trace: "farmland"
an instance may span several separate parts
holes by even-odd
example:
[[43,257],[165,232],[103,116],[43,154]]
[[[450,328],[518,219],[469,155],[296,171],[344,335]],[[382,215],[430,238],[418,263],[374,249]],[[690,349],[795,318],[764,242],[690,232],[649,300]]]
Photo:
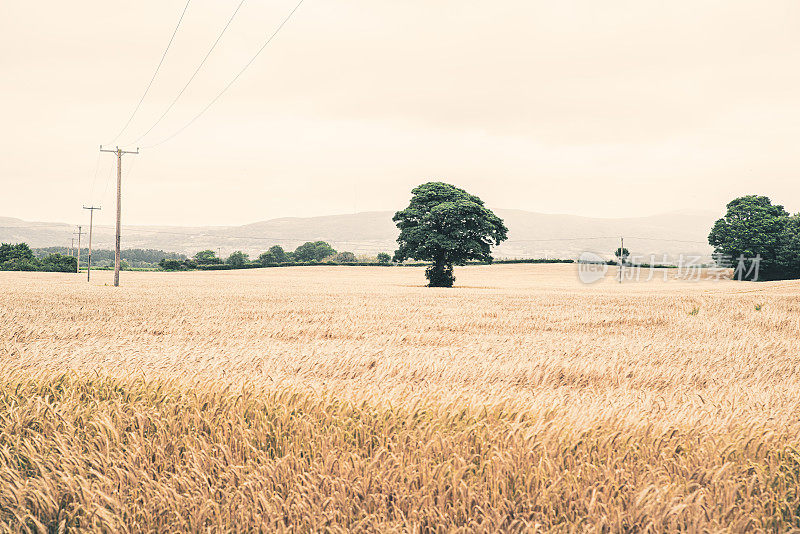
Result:
[[613,276],[593,286],[579,283],[574,265],[498,265],[457,268],[455,289],[426,289],[421,268],[317,267],[214,272],[123,273],[122,288],[110,287],[111,273],[97,272],[90,285],[79,275],[0,272],[0,529],[227,530],[260,529],[399,531],[435,529],[498,530],[800,530],[800,282],[662,281],[614,283]]

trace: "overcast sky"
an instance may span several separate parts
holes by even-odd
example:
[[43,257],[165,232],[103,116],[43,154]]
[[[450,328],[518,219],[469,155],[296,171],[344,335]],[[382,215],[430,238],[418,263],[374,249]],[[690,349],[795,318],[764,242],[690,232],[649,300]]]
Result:
[[[367,0],[306,0],[282,32],[236,83],[201,119],[170,141],[124,160],[124,224],[229,225],[280,217],[401,209],[416,184],[435,179],[451,182],[481,196],[490,207],[608,217],[645,215],[679,209],[722,210],[725,203],[739,194],[764,193],[794,212],[800,209],[800,1],[743,1]],[[35,220],[76,222],[84,219],[81,203],[102,203],[101,224],[114,220],[113,154],[98,155],[98,144],[111,142],[132,112],[155,69],[186,0],[49,2],[3,1],[0,5],[0,215]],[[246,0],[218,47],[175,107],[140,145],[146,147],[170,135],[205,106],[247,62],[298,0]],[[131,143],[153,124],[198,65],[240,0],[193,0],[148,97],[119,143]]]

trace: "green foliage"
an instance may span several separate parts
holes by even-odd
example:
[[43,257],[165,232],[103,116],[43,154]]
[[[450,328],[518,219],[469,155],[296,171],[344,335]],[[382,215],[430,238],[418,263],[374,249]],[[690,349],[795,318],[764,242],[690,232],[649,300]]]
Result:
[[382,252],[377,254],[377,259],[378,263],[383,264],[388,264],[390,263],[392,258],[388,253]]
[[327,242],[321,241],[314,242],[307,242],[297,248],[293,254],[291,260],[295,262],[318,262],[337,253]]
[[[172,252],[166,252],[162,250],[132,248],[134,249],[123,249],[121,252],[122,258],[135,268],[149,268],[156,267],[162,259],[176,259],[182,261],[186,260],[186,255]],[[107,249],[94,249],[92,252],[92,265],[99,268],[113,266],[114,258],[114,251]],[[32,249],[34,255],[40,260],[53,253],[64,255],[68,255],[70,251],[68,247],[46,247]],[[88,249],[84,247],[81,250],[82,263],[86,260]]]
[[31,250],[27,244],[23,243],[14,244],[2,243],[0,246],[0,270],[15,271],[35,271],[41,269],[41,264],[34,256]]
[[623,263],[625,263],[630,255],[629,249],[620,247],[618,248],[617,248],[614,254],[617,258],[617,259]]
[[398,241],[399,247],[395,254],[395,261],[401,262],[410,259],[434,262],[425,272],[431,287],[451,287],[455,279],[453,275],[453,265],[462,265],[471,260],[492,262],[491,247],[498,244],[507,238],[507,229],[500,218],[485,206],[482,200],[453,185],[440,182],[430,182],[414,188],[409,206],[404,210],[397,212],[393,218],[400,230]]
[[14,244],[0,243],[0,270],[13,271],[36,271],[59,272],[77,272],[77,262],[76,258],[59,254],[49,254],[40,260],[34,254],[28,245],[24,243]]
[[263,253],[259,256],[258,260],[263,266],[285,263],[289,261],[286,253],[280,245],[274,245],[267,251]]
[[222,264],[222,260],[218,258],[213,250],[204,250],[195,254],[194,258],[195,262],[199,265],[203,265]]
[[32,252],[29,246],[25,243],[12,244],[2,243],[0,246],[0,264],[10,263],[16,263],[31,262],[35,261],[35,257]]
[[249,262],[249,256],[241,251],[236,251],[229,255],[225,263],[235,269],[243,268],[245,264]]
[[71,272],[73,273],[77,271],[77,259],[74,257],[57,254],[50,254],[41,260],[42,270],[50,272]]
[[178,260],[174,259],[170,259],[164,258],[159,262],[159,266],[162,270],[173,271],[182,270],[184,267],[184,263]]
[[787,218],[783,233],[779,242],[777,252],[777,262],[782,268],[782,279],[796,279],[800,278],[800,214],[796,214]]
[[[708,237],[710,244],[715,247],[715,253],[726,260],[731,266],[735,266],[741,256],[749,260],[761,256],[758,273],[758,280],[776,280],[800,277],[800,215],[791,216],[781,205],[773,205],[769,197],[750,195],[735,199],[728,204],[726,216],[716,221]],[[751,279],[756,275],[748,272]]]

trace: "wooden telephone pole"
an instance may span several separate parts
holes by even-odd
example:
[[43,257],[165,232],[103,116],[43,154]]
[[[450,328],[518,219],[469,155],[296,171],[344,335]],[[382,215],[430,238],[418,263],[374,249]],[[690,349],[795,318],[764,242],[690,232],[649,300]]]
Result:
[[119,286],[119,276],[121,257],[120,240],[121,242],[121,192],[122,170],[122,158],[123,154],[139,154],[139,149],[132,151],[125,151],[117,147],[113,150],[109,149],[105,149],[100,145],[100,152],[111,152],[116,154],[117,158],[117,193],[116,216],[115,254],[115,261],[114,284],[115,288]]
[[90,214],[90,221],[89,240],[88,245],[87,268],[87,282],[90,281],[91,262],[92,248],[92,240],[93,218],[93,210],[99,210],[102,208],[92,206],[88,207],[83,205],[83,209],[89,210]]
[[80,260],[81,248],[80,244],[81,240],[81,237],[83,233],[81,229],[82,228],[79,224],[78,228],[78,231],[73,233],[78,235],[78,239],[77,254],[76,269],[76,273],[80,273]]

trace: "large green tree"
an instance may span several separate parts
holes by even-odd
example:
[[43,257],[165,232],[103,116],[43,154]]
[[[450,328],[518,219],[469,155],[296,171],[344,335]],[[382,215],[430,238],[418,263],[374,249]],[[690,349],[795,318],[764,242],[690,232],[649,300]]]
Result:
[[757,274],[758,279],[765,280],[787,279],[796,276],[798,268],[798,252],[800,248],[795,232],[798,226],[797,216],[793,217],[780,205],[773,205],[770,199],[765,196],[749,195],[735,199],[728,204],[726,215],[715,223],[708,237],[710,243],[715,249],[715,253],[726,260],[732,267],[737,267],[741,258],[745,259],[747,266],[746,278],[755,279],[756,271],[750,268],[754,259],[760,257]]
[[800,279],[800,214],[796,214],[791,216],[787,219],[782,238],[780,240],[777,257],[779,263],[782,267],[783,278],[788,279]]
[[439,182],[429,182],[412,189],[412,198],[408,207],[396,213],[393,219],[400,230],[398,240],[399,247],[393,259],[399,262],[409,259],[433,262],[425,271],[430,287],[452,287],[454,280],[453,265],[464,265],[468,260],[492,261],[491,247],[507,239],[507,229],[502,220],[486,207],[480,198],[450,184]]

